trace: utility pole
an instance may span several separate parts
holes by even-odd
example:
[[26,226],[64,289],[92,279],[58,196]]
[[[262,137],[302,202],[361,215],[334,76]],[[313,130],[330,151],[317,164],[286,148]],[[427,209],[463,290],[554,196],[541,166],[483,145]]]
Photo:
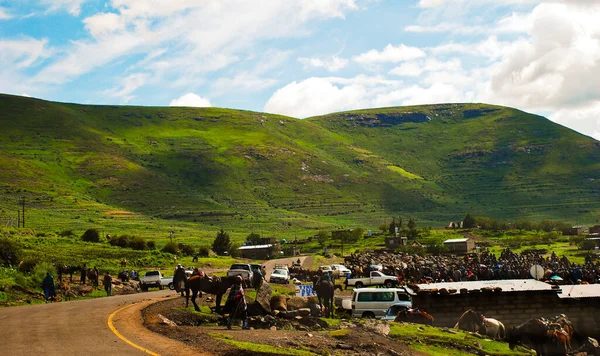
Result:
[[17,228],[19,228],[21,225],[21,219],[20,210],[17,210],[18,216],[17,224]]

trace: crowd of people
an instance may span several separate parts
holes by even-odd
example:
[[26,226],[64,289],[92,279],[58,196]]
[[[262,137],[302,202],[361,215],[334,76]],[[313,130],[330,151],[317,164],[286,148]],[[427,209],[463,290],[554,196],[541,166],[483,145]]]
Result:
[[352,272],[352,277],[359,276],[368,277],[370,270],[381,269],[384,273],[398,276],[405,284],[441,282],[512,279],[523,279],[534,278],[531,273],[532,266],[540,265],[543,271],[542,276],[534,276],[544,280],[559,281],[564,284],[590,284],[599,282],[600,274],[600,263],[594,261],[591,256],[586,257],[584,264],[571,263],[567,257],[563,256],[559,258],[554,252],[548,257],[544,257],[541,253],[534,251],[516,253],[507,248],[501,252],[499,257],[485,250],[478,254],[473,253],[462,256],[450,255],[438,255],[424,256],[405,254],[392,254],[387,252],[375,253],[353,254],[345,259]]

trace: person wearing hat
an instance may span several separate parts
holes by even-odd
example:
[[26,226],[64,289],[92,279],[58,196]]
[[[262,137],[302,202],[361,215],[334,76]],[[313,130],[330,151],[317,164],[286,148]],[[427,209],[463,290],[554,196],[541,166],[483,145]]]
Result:
[[243,321],[242,325],[242,329],[248,329],[247,324],[247,306],[244,291],[242,286],[243,282],[243,279],[241,275],[234,276],[234,283],[231,288],[229,295],[225,305],[224,312],[229,314],[226,323],[228,329],[231,329],[232,325],[234,319],[240,319]]

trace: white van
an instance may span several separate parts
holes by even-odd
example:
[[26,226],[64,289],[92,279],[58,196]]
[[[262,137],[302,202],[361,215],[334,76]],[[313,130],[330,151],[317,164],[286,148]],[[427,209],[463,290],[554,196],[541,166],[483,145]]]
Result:
[[352,317],[377,318],[383,318],[389,307],[394,304],[402,304],[409,308],[412,307],[412,301],[411,294],[413,294],[411,290],[407,288],[361,288],[357,289],[354,289],[352,299]]

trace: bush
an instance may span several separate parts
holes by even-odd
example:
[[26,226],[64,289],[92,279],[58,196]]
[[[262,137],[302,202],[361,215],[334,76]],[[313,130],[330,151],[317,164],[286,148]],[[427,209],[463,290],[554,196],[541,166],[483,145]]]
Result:
[[147,243],[142,237],[136,236],[137,237],[132,237],[129,241],[129,247],[135,250],[144,250],[148,249],[148,247]]
[[85,231],[81,238],[83,241],[90,242],[100,242],[100,235],[97,229],[93,229],[93,228]]
[[593,240],[591,240],[585,239],[577,245],[580,250],[594,250],[596,246],[597,246],[595,241]]
[[180,252],[185,256],[191,256],[195,255],[195,251],[193,247],[189,245],[181,243],[178,246]]
[[7,238],[0,238],[0,264],[6,266],[17,266],[21,260],[22,252],[22,248],[21,244],[17,241]]
[[160,250],[167,253],[175,254],[179,253],[177,244],[176,244],[172,242],[169,242]]
[[23,287],[27,287],[31,285],[31,280],[21,273],[18,273],[15,277],[15,284],[16,284]]
[[198,252],[198,256],[201,257],[208,257],[210,252],[210,248],[205,246],[203,246],[199,248]]
[[241,257],[241,250],[239,250],[239,248],[241,245],[237,243],[234,243],[230,245],[230,256],[234,258],[238,258]]
[[73,231],[71,230],[64,230],[58,233],[58,235],[62,237],[71,237],[75,235]]
[[[35,266],[31,274],[30,287],[37,288],[41,288],[42,281],[46,276],[46,272],[50,272],[52,276],[56,278],[57,274],[55,267],[51,263],[45,262],[41,262]],[[55,284],[57,281],[55,278]]]
[[147,244],[147,248],[151,250],[157,249],[156,248],[156,246],[155,241],[148,241]]
[[36,265],[40,262],[36,260],[26,259],[19,265],[19,270],[24,273],[31,273]]
[[123,235],[119,236],[115,236],[110,238],[109,243],[110,245],[124,248],[129,246],[129,241],[130,237],[127,235]]

